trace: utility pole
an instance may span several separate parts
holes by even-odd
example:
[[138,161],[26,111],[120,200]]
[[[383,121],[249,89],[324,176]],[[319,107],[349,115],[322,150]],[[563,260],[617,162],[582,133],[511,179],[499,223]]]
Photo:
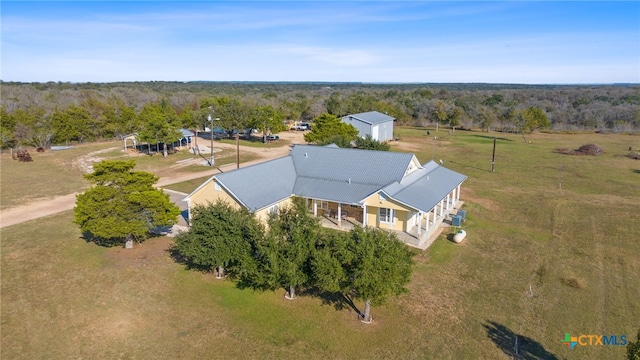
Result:
[[237,169],[239,169],[240,156],[239,155],[239,134],[236,134],[235,138],[236,140],[236,157]]
[[[214,165],[214,147],[213,149],[214,143],[214,120],[218,121],[221,119],[217,118],[213,119],[210,112],[208,116],[208,120],[211,124],[210,123],[211,129],[210,134],[211,138],[210,143],[211,151],[209,163],[209,166],[213,167]],[[210,106],[209,108],[211,113],[211,111],[212,107]]]
[[494,172],[495,170],[494,165],[495,167],[495,155],[496,143],[496,139],[494,136],[493,146],[493,150],[491,166],[491,172]]

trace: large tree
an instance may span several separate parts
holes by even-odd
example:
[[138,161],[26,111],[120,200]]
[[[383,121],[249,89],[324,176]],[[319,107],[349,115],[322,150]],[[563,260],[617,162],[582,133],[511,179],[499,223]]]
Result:
[[15,139],[13,133],[16,125],[13,117],[11,114],[7,113],[4,107],[0,107],[0,149],[13,148],[15,144]]
[[122,245],[126,242],[129,247],[134,239],[139,242],[149,237],[152,229],[175,224],[180,211],[177,207],[162,190],[152,187],[158,178],[151,173],[133,170],[135,165],[134,161],[105,161],[94,164],[94,172],[84,177],[95,185],[77,197],[74,212],[74,222],[79,225],[87,240],[106,246]]
[[176,237],[176,247],[178,251],[185,259],[189,266],[203,270],[210,271],[217,268],[218,278],[223,278],[226,271],[235,277],[242,277],[243,273],[252,270],[251,262],[252,244],[260,243],[264,234],[264,228],[249,211],[243,208],[235,209],[225,202],[218,201],[204,206],[198,206],[191,210],[190,228],[188,232],[183,233]]
[[393,234],[384,230],[368,227],[355,227],[349,234],[349,250],[351,254],[351,261],[348,265],[348,273],[349,285],[356,299],[365,300],[365,309],[362,317],[363,323],[372,321],[370,314],[371,304],[384,304],[390,296],[400,294],[406,291],[405,286],[410,280],[412,269],[412,251]]
[[65,143],[71,141],[83,142],[85,139],[94,140],[93,132],[96,129],[91,129],[92,119],[91,115],[86,109],[77,105],[73,105],[62,111],[57,111],[52,114],[52,124],[54,132],[53,139],[54,143]]
[[142,128],[139,132],[140,140],[150,143],[163,144],[163,156],[168,157],[167,143],[173,143],[179,140],[183,136],[179,130],[181,125],[176,113],[170,106],[167,100],[154,104],[146,104],[138,116]]
[[305,141],[312,143],[317,143],[317,144],[326,142],[330,138],[338,136],[342,137],[348,140],[355,140],[358,134],[358,130],[354,126],[345,123],[335,116],[330,114],[325,113],[314,119],[311,131],[304,135]]
[[32,107],[26,110],[19,109],[10,114],[14,125],[13,137],[18,146],[30,146],[46,148],[50,146],[54,132],[52,124],[52,118],[50,114],[46,114],[42,108]]
[[302,198],[293,198],[291,206],[280,209],[279,213],[272,215],[269,220],[269,229],[271,237],[275,240],[277,253],[276,257],[279,264],[277,277],[279,281],[279,285],[288,288],[288,299],[295,299],[295,288],[309,283],[311,271],[310,264],[315,242],[321,230],[319,219],[309,214]]
[[236,99],[231,99],[223,97],[218,98],[206,99],[201,103],[201,108],[207,110],[213,121],[215,119],[220,119],[214,124],[206,124],[206,126],[210,126],[214,128],[218,126],[225,130],[230,138],[236,133],[249,127],[251,122],[251,109],[246,105]]
[[350,238],[347,233],[331,230],[324,230],[316,241],[316,246],[312,257],[311,264],[313,283],[319,290],[331,293],[340,293],[345,294],[350,291],[350,281],[349,274],[354,255],[351,251],[349,244]]
[[254,114],[249,124],[251,128],[260,129],[263,135],[263,142],[266,142],[267,135],[280,132],[286,130],[286,126],[284,124],[284,116],[281,111],[275,110],[270,104],[265,106],[262,106],[255,109]]
[[526,142],[525,134],[529,134],[533,133],[537,129],[544,128],[548,128],[551,124],[545,112],[541,109],[537,107],[532,106],[523,110],[518,114],[517,119],[517,124],[518,128],[522,135],[525,142]]

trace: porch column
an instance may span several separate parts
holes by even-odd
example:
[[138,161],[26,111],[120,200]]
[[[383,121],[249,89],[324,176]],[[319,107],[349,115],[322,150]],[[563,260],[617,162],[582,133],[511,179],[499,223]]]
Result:
[[444,199],[442,199],[439,204],[439,208],[440,212],[439,216],[442,217],[443,213],[443,207]]
[[338,226],[341,227],[341,203],[338,203],[337,212],[337,218]]
[[421,233],[422,214],[423,213],[419,211],[418,214],[418,235],[422,234]]
[[457,188],[454,188],[452,192],[452,204],[454,208],[455,208],[455,207],[457,203],[456,196],[457,192]]
[[426,218],[426,231],[428,234],[429,228],[429,221],[430,215],[432,210],[431,209],[428,213],[427,211]]
[[363,212],[362,225],[363,227],[367,226],[367,206],[365,205],[363,205]]
[[315,199],[313,199],[313,213],[314,217],[317,217],[317,200]]
[[457,186],[457,199],[459,202],[461,189],[461,184]]
[[448,193],[446,197],[446,210],[449,211],[450,209],[450,197],[451,193]]

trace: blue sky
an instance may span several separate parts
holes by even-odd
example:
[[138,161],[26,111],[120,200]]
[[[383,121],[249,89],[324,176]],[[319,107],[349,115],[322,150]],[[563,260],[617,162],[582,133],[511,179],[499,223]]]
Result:
[[158,1],[82,1],[60,2],[46,1],[26,2],[1,1],[1,79],[5,81],[42,82],[185,81],[201,80],[220,81],[302,81],[357,82],[466,82],[546,84],[613,83],[640,83],[640,2],[550,1],[500,2],[424,1],[355,1],[287,2],[265,1],[208,1],[186,2]]

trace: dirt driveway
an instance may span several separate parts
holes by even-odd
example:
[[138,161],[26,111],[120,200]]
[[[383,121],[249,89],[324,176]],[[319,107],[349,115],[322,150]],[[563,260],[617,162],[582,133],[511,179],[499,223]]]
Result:
[[[70,210],[74,207],[77,193],[73,193],[44,200],[28,203],[24,205],[5,209],[0,214],[0,228],[9,226]],[[293,144],[304,144],[303,132],[297,131],[289,131],[278,134],[283,142],[283,146],[271,148],[260,148],[245,146],[240,147],[241,152],[249,152],[255,154],[261,158],[240,165],[244,167],[276,158],[286,156],[290,150],[289,142]],[[171,176],[160,178],[156,185],[158,187],[162,187],[170,184],[177,183],[206,176],[211,176],[220,172],[217,168],[199,172],[177,173]],[[235,145],[217,142],[214,147],[227,148],[235,148]],[[236,164],[230,164],[219,167],[223,171],[229,171],[235,169]]]

